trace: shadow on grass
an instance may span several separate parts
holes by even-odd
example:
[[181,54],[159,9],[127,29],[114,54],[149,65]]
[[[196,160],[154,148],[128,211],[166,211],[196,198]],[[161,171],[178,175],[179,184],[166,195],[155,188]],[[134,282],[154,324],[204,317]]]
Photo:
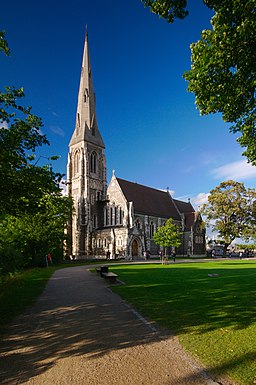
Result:
[[[256,322],[255,299],[256,262],[253,269],[249,263],[244,264],[236,264],[225,262],[225,265],[217,263],[208,268],[205,264],[200,268],[194,264],[183,266],[174,264],[162,267],[132,269],[133,275],[131,280],[129,268],[120,267],[118,270],[127,285],[113,289],[124,297],[127,301],[131,301],[144,315],[149,316],[164,326],[173,329],[177,335],[189,332],[195,325],[199,333],[226,327],[231,327],[235,329],[244,329]],[[218,276],[208,276],[213,274]]]
[[0,344],[0,383],[4,385],[22,383],[50,369],[60,359],[83,355],[90,360],[96,359],[111,351],[154,342],[157,338],[150,328],[145,326],[123,302],[119,297],[107,290],[104,280],[90,273],[86,273],[84,268],[78,267],[57,271],[47,285],[43,295],[32,309],[14,322]]
[[[0,345],[0,384],[7,385],[24,382],[50,369],[60,359],[83,355],[90,360],[94,360],[112,351],[145,344],[150,344],[156,341],[156,335],[147,327],[120,301],[119,297],[106,290],[104,281],[91,274],[85,275],[84,267],[72,267],[74,268],[57,271],[49,282],[43,295],[32,310],[16,320]],[[126,294],[125,298],[133,297],[136,304],[144,304],[143,314],[147,316],[147,307],[154,308],[156,320],[164,322],[165,319],[171,320],[174,313],[180,312],[176,330],[177,334],[187,332],[194,325],[199,323],[202,330],[218,328],[229,325],[238,328],[243,328],[255,321],[256,315],[251,301],[255,294],[252,283],[255,278],[255,269],[223,269],[219,267],[215,269],[183,267],[173,266],[150,268],[123,267],[118,268],[121,280],[123,271],[127,285],[115,287],[115,291]],[[255,356],[251,353],[229,361],[218,368],[223,372]],[[220,275],[215,279],[207,277],[214,271]],[[191,383],[193,378],[184,378],[183,383]],[[222,305],[224,316],[218,313]],[[167,332],[166,339],[170,336]]]
[[[246,365],[249,363],[253,366],[255,364],[256,356],[256,351],[253,352],[244,354],[238,358],[227,361],[225,364],[215,367],[214,369],[208,368],[208,373],[207,375],[203,370],[199,370],[199,372],[202,378],[204,378],[209,379],[208,375],[212,375],[213,379],[217,374],[218,377],[218,373],[226,373],[226,372],[234,370],[236,367]],[[196,374],[193,374],[182,378],[182,380],[184,384],[189,384],[196,379]],[[234,385],[236,384],[227,380],[225,380],[229,382],[224,382]],[[243,384],[250,384],[252,383],[245,380],[247,382],[243,382]],[[218,384],[223,384],[220,382],[218,382]]]

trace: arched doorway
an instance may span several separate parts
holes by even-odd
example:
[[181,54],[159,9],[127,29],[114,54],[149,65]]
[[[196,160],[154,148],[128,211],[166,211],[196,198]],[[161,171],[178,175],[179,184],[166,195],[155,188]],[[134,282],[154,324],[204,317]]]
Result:
[[138,242],[135,238],[132,242],[131,249],[132,253],[132,257],[137,256],[138,256]]

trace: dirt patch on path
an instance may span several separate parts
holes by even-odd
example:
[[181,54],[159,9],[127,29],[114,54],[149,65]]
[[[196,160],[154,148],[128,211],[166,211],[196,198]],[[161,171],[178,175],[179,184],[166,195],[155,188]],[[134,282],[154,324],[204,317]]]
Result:
[[73,267],[56,271],[48,283],[43,294],[32,309],[19,318],[12,324],[9,332],[1,343],[0,350],[0,383],[4,385],[18,384],[45,385],[49,384],[70,385],[204,385],[211,385],[216,384],[185,355],[176,338],[169,335],[164,335],[154,329],[142,319],[116,295],[108,289],[105,281],[94,274],[90,273],[85,267]]

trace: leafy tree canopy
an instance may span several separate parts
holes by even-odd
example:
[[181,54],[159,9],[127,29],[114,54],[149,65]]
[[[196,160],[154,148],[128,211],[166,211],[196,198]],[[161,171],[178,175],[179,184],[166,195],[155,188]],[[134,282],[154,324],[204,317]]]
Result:
[[172,218],[169,218],[166,222],[164,226],[160,226],[156,231],[153,236],[153,239],[156,244],[161,246],[165,248],[170,247],[178,247],[181,245],[180,234],[178,229],[175,223],[174,224]]
[[[215,12],[211,20],[212,29],[202,31],[199,42],[191,44],[192,60],[191,70],[185,72],[184,77],[189,83],[188,90],[195,93],[197,106],[201,114],[221,113],[224,121],[231,124],[231,132],[240,134],[238,141],[242,147],[246,148],[244,154],[252,164],[256,165],[256,132],[255,128],[256,114],[256,95],[255,91],[256,79],[256,0],[204,0],[205,4]],[[152,11],[163,17],[169,22],[173,22],[175,17],[182,18],[187,15],[186,2],[173,0],[166,1],[158,0],[152,1],[142,0],[144,4],[150,7]]]
[[221,184],[209,192],[211,193],[208,198],[208,204],[204,205],[202,209],[203,216],[204,214],[208,222],[214,221],[213,226],[214,230],[218,232],[219,236],[225,240],[225,247],[227,248],[235,238],[243,238],[247,240],[251,238],[255,238],[256,232],[256,190],[254,189],[246,188],[243,183],[230,180],[225,182],[219,183]]
[[186,9],[187,1],[185,0],[163,0],[165,1],[157,0],[143,0],[143,2],[145,6],[149,6],[152,12],[157,14],[161,16],[166,19],[169,23],[172,23],[175,19],[176,18],[182,19],[186,17],[188,15],[188,11]]
[[8,44],[5,38],[5,33],[4,31],[0,31],[0,51],[2,51],[7,55],[9,55],[9,49]]
[[[62,196],[60,186],[62,175],[54,172],[51,165],[39,167],[35,158],[36,149],[40,146],[49,144],[46,136],[41,134],[42,123],[41,119],[31,113],[31,108],[22,106],[21,99],[25,96],[23,88],[5,87],[4,92],[0,92],[0,181],[1,185],[0,204],[0,273],[14,271],[20,267],[42,263],[47,252],[53,252],[55,257],[63,257],[63,242],[66,238],[65,228],[72,211],[72,199]],[[0,32],[0,50],[9,56],[9,51],[4,32]],[[54,160],[59,157],[54,156],[48,159]]]
[[[54,173],[51,166],[39,167],[33,164],[36,148],[43,145],[50,145],[46,136],[41,134],[41,129],[43,125],[41,119],[31,113],[31,107],[26,107],[22,106],[21,101],[25,96],[23,88],[17,89],[13,87],[6,86],[4,92],[0,92],[0,181],[1,185],[0,206],[1,215],[6,213],[10,214],[30,210],[32,213],[36,208],[38,199],[45,193],[60,193],[59,184],[61,177],[60,173]],[[0,50],[9,56],[9,49],[4,32],[0,32]]]

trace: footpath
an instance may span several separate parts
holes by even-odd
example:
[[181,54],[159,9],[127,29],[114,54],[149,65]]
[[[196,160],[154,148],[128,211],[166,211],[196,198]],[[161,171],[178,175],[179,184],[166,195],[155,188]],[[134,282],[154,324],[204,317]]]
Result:
[[218,385],[184,353],[176,338],[156,328],[154,324],[147,321],[108,288],[106,281],[95,274],[90,272],[88,267],[75,266],[56,271],[48,283],[42,295],[29,311],[16,319],[0,344],[0,384],[5,385],[19,384],[42,385],[185,385]]

